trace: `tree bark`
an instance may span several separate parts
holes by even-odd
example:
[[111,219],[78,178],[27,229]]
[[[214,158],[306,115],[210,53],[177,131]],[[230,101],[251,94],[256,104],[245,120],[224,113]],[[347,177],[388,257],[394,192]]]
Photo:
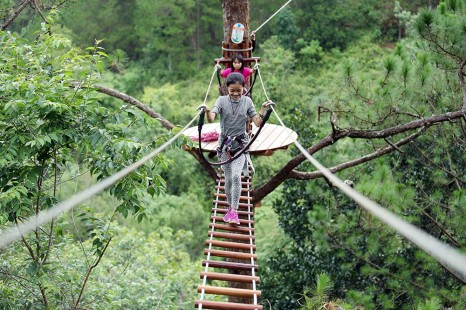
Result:
[[1,28],[2,31],[6,29],[17,17],[31,1],[32,0],[27,0],[23,1],[18,8],[13,14],[6,22]]
[[231,35],[234,23],[240,23],[244,25],[245,29],[245,34],[244,38],[248,38],[249,22],[249,0],[222,0],[223,15],[224,29],[224,42],[231,45]]
[[466,64],[466,57],[460,64],[459,70],[458,73],[461,87],[462,93],[462,98],[463,102],[462,109],[465,110],[466,110],[466,88],[464,79],[465,75],[464,68]]
[[[224,31],[224,41],[222,45],[227,47],[229,49],[244,49],[245,47],[249,47],[249,35],[248,31],[249,27],[249,0],[222,0]],[[238,44],[234,44],[231,40],[231,36],[234,24],[239,23],[244,24],[245,30],[242,43]],[[251,298],[238,297],[230,296],[228,300],[229,302],[249,304],[253,304],[253,299]],[[234,282],[228,282],[228,287],[243,289],[252,289],[252,283]],[[225,51],[224,50],[223,57],[230,56],[237,53],[247,57],[250,56],[250,53],[233,52]],[[232,273],[246,275],[251,275],[251,271],[235,271],[237,272],[229,271]],[[239,262],[243,262],[243,261],[232,259],[227,259],[227,261]]]

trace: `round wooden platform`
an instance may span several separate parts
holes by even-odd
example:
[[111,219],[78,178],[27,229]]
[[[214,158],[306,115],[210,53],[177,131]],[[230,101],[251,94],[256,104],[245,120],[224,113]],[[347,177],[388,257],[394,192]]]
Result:
[[[291,129],[276,125],[267,123],[264,126],[259,135],[250,148],[249,153],[252,155],[271,155],[274,150],[281,149],[285,149],[297,139],[297,133],[292,130]],[[220,133],[220,123],[212,123],[210,124],[205,124],[202,129],[202,134],[210,132],[214,132]],[[212,142],[202,142],[202,149],[207,152],[216,151],[217,145],[217,140]],[[196,126],[187,129],[184,133],[185,136],[198,138],[198,127]],[[253,123],[253,135],[257,132],[258,128]],[[197,147],[197,141],[195,141],[195,147]]]

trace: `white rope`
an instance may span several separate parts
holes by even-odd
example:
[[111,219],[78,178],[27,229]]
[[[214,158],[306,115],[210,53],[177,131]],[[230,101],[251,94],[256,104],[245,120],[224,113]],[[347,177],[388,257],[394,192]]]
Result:
[[269,21],[276,15],[285,7],[293,0],[290,0],[287,2],[281,7],[271,16],[255,30],[251,32],[254,33],[255,33],[260,29]]
[[[413,225],[405,221],[393,213],[358,192],[346,184],[309,154],[307,151],[296,139],[294,143],[305,157],[332,183],[361,206],[383,222],[392,227],[395,231],[403,236],[425,251],[443,265],[446,265],[460,274],[463,280],[466,280],[466,256],[456,249],[441,241]],[[273,107],[274,106],[270,106],[282,126],[287,128]],[[258,70],[259,75],[266,98],[269,100],[260,74],[260,70]]]
[[[249,232],[249,236],[250,236],[249,240],[251,259],[251,264],[252,288],[254,292],[257,289],[255,277],[255,272],[254,265],[255,263],[253,255],[254,254],[253,247],[254,243],[253,242],[252,228],[251,221],[252,221],[251,216],[252,211],[251,208],[252,203],[251,202],[250,190],[251,190],[250,186],[250,182],[252,181],[251,177],[248,181],[247,185],[248,209],[248,218],[249,222],[248,224]],[[254,305],[258,305],[258,300],[257,293],[255,292],[253,298]],[[248,169],[250,167],[248,162]]]
[[41,212],[38,214],[30,217],[26,220],[18,225],[5,230],[0,236],[0,249],[10,244],[18,239],[23,235],[32,231],[41,225],[50,221],[54,218],[67,211],[86,201],[93,196],[101,192],[144,164],[162,151],[177,139],[193,122],[199,116],[200,112],[198,112],[194,118],[178,133],[158,148],[138,161],[95,184],[89,188],[56,205],[49,209]]
[[260,80],[262,88],[264,92],[264,94],[267,100],[271,100],[270,99],[267,94],[265,87],[265,85],[262,78],[259,68],[259,64],[256,64],[254,68],[258,67],[256,68],[258,69],[256,69],[258,73]]
[[216,64],[214,67],[214,71],[211,77],[209,85],[206,93],[205,98],[203,102],[203,104],[205,104],[207,100],[209,92],[210,92],[210,89],[215,75],[218,69]]
[[[216,221],[215,218],[217,215],[218,205],[218,201],[216,198],[215,202],[214,211],[214,218],[212,222],[212,227],[211,231],[212,233],[210,236],[209,240],[213,242],[213,233],[215,229],[214,225],[215,225]],[[204,287],[206,284],[207,278],[207,274],[204,274],[202,285],[203,287],[201,291],[200,300],[204,300],[205,291]],[[205,268],[205,272],[207,273],[208,271],[209,265],[208,261],[210,260],[210,251],[212,248],[212,242],[209,243],[207,258],[205,259],[207,260]],[[220,177],[218,180],[217,187],[217,198],[220,191],[221,181]],[[202,309],[202,303],[199,303],[198,308],[200,310]]]

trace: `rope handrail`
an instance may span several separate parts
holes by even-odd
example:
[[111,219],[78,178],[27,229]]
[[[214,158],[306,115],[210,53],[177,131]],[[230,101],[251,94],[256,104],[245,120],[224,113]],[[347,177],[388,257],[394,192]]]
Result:
[[[440,263],[445,264],[460,274],[465,281],[466,279],[466,256],[456,249],[434,237],[426,232],[399,217],[395,214],[358,192],[345,183],[314,158],[296,139],[293,142],[310,163],[316,167],[329,181],[349,197],[380,220],[395,230],[399,234],[403,236],[435,259]],[[274,107],[271,107],[281,126],[287,128],[279,116]],[[267,100],[270,100],[266,92],[262,78],[259,71],[260,80]]]
[[95,195],[103,191],[133,171],[137,169],[162,151],[175,141],[196,119],[200,113],[199,111],[184,128],[169,140],[153,151],[138,161],[128,166],[68,199],[55,205],[49,209],[42,211],[38,214],[30,217],[16,226],[10,227],[0,234],[0,249],[10,244],[20,238],[25,234],[31,232],[39,226],[50,221],[54,218],[67,211],[86,201]]
[[255,33],[259,30],[267,23],[276,15],[292,1],[293,0],[290,0],[288,1],[273,14],[264,22],[255,30],[251,32],[253,33]]

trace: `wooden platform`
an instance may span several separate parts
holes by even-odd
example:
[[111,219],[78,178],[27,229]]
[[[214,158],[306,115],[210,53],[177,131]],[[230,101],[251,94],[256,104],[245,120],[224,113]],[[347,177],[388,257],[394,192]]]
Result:
[[[250,148],[249,151],[251,155],[271,155],[274,150],[281,149],[285,149],[297,139],[297,133],[292,130],[291,129],[276,125],[267,123],[261,131],[259,135]],[[215,132],[220,133],[220,123],[212,123],[210,124],[205,124],[202,129],[202,134],[215,131]],[[202,149],[207,152],[216,151],[217,145],[217,140],[212,142],[202,142]],[[188,128],[184,133],[185,136],[198,138],[198,126]],[[257,132],[258,128],[253,123],[253,135]],[[197,149],[197,141],[195,141],[195,146]]]

